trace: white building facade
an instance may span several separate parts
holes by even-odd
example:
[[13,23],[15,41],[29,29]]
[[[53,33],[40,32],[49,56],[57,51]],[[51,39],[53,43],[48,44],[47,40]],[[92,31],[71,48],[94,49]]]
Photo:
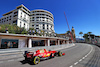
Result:
[[37,30],[42,30],[46,33],[50,33],[54,32],[54,25],[53,20],[54,22],[53,14],[48,11],[44,10],[35,10],[31,11],[23,5],[19,5],[21,6],[15,7],[17,8],[7,13],[3,14],[3,16],[0,20],[0,24],[15,24],[20,27],[22,28],[23,27],[27,30],[29,30],[29,28],[33,28]]
[[53,20],[54,22],[53,14],[48,11],[39,9],[37,10],[35,10],[31,11],[30,18],[31,16],[30,21],[30,28],[39,29],[37,30],[42,30],[46,33],[50,33],[54,32],[54,25]]
[[16,9],[4,14],[3,15],[3,16],[0,20],[0,24],[15,24],[20,27],[24,27],[27,31],[29,29],[30,17],[30,11],[23,5],[19,5],[21,6],[16,7]]

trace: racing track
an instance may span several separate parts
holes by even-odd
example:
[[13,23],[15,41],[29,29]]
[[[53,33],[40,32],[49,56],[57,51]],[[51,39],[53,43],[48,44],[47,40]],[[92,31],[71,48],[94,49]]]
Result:
[[[86,67],[90,67],[88,66],[92,64],[91,63],[94,63],[92,61],[94,61],[89,58],[95,57],[97,57],[93,55],[95,50],[95,48],[98,48],[96,46],[92,46],[88,44],[83,44],[79,43],[74,45],[77,45],[66,49],[61,50],[61,51],[66,53],[66,55],[61,57],[55,57],[55,58],[43,61],[42,61],[37,65],[31,65],[30,63],[26,63],[24,60],[20,61],[11,61],[3,63],[0,63],[0,67],[83,67],[81,66]],[[97,52],[99,49],[96,49]],[[89,61],[91,61],[91,62],[90,64]]]

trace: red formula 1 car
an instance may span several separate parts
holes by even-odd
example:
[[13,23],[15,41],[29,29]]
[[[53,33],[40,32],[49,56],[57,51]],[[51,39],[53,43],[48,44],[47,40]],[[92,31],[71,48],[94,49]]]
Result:
[[60,51],[53,51],[49,50],[49,51],[45,49],[39,49],[41,50],[37,50],[36,52],[31,52],[25,51],[23,55],[24,55],[25,59],[25,60],[29,60],[31,62],[36,65],[37,64],[41,61],[40,60],[46,59],[53,58],[56,56],[61,56],[66,54],[64,53],[63,53]]

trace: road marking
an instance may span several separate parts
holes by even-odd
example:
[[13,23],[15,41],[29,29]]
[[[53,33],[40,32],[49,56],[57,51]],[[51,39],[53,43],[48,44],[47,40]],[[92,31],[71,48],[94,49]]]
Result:
[[79,62],[83,60],[81,59],[80,59]]
[[87,56],[86,54],[85,59]]
[[85,59],[85,57],[81,58],[84,59]]
[[76,65],[79,63],[77,62],[75,63],[73,64]]
[[[85,55],[82,59],[79,60],[79,62],[75,62],[74,65],[76,65],[84,59],[93,51],[93,47],[91,45],[91,49],[89,53]],[[72,67],[73,67],[73,65],[69,66]]]

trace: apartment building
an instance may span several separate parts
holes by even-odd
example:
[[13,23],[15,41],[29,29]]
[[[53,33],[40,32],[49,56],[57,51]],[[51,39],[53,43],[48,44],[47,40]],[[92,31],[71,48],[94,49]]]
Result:
[[23,27],[27,30],[29,30],[29,28],[33,28],[37,30],[42,30],[46,33],[50,33],[54,32],[54,25],[53,20],[54,22],[53,14],[48,11],[40,9],[30,11],[30,10],[23,5],[19,5],[21,6],[17,6],[16,9],[13,10],[2,15],[4,16],[1,18],[0,19],[0,24],[15,24],[20,27]]
[[38,9],[36,10],[31,11],[30,18],[31,16],[30,23],[30,28],[32,28],[45,31],[45,33],[50,33],[54,32],[54,26],[53,19],[54,21],[53,14],[48,11],[39,9]]

